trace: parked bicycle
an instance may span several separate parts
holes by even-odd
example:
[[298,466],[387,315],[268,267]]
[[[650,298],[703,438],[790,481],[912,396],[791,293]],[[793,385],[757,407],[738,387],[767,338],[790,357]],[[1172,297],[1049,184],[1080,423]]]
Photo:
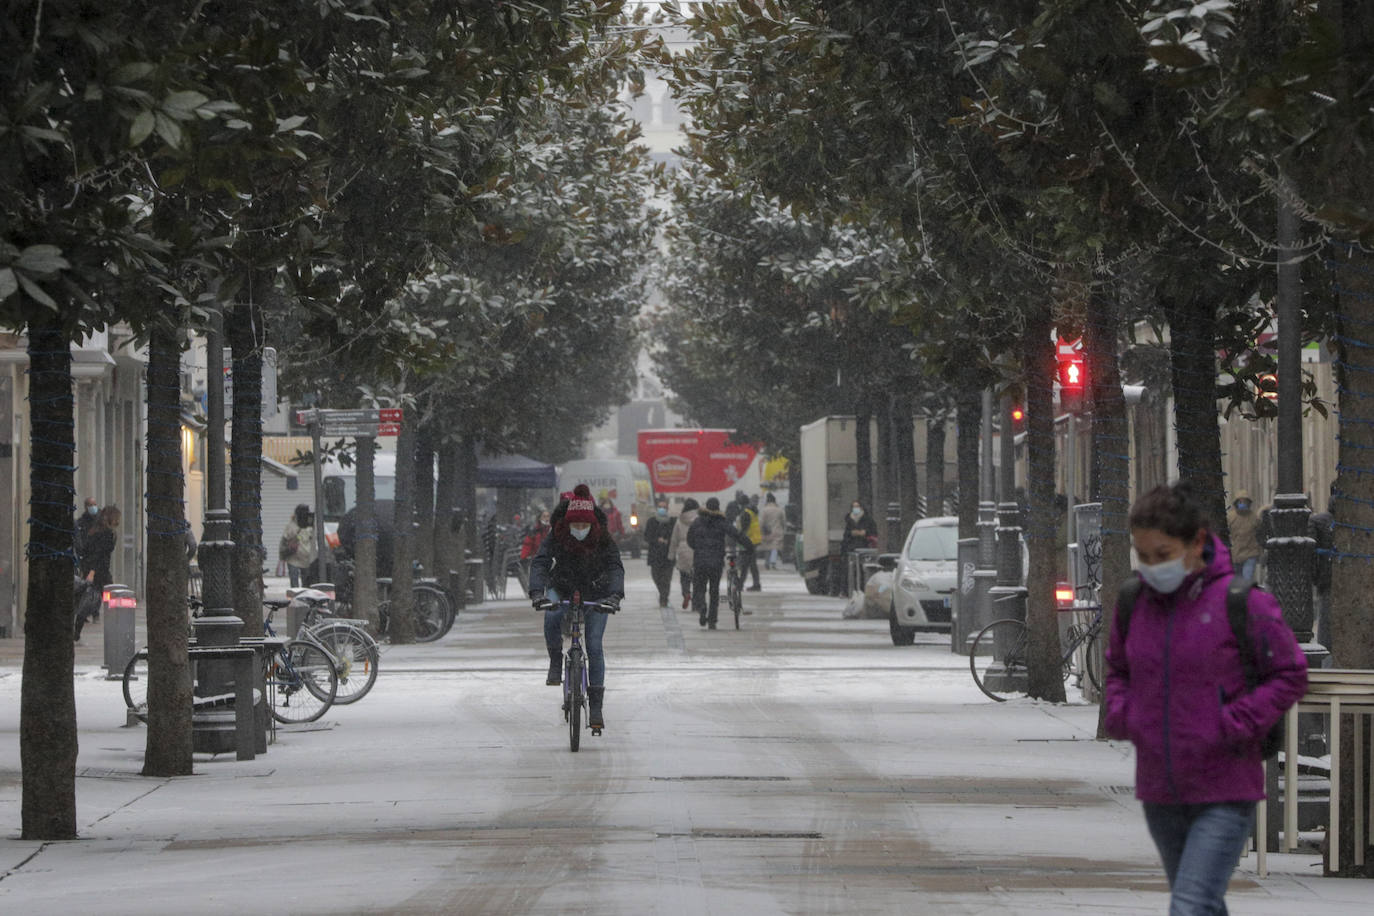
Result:
[[302,640],[307,629],[333,658],[339,684],[334,703],[347,704],[358,701],[371,690],[377,680],[381,650],[380,645],[366,629],[368,621],[335,616],[333,602],[326,592],[311,588],[288,590],[289,601],[270,599],[264,601],[264,607],[277,609],[294,605],[303,608],[305,612],[295,637]]
[[744,570],[737,565],[735,552],[731,551],[727,555],[727,604],[733,614],[735,629],[740,629],[740,619],[743,608],[742,599],[744,588]]
[[[265,653],[263,678],[269,712],[276,721],[285,724],[310,722],[319,719],[335,702],[339,683],[335,658],[327,646],[309,629],[302,627],[299,637],[274,646]],[[142,721],[147,720],[148,652],[145,647],[130,659],[123,674],[122,688],[127,707]],[[270,620],[282,604],[265,605],[264,631],[267,636],[275,636]]]
[[[975,637],[970,650],[970,666],[975,683],[984,694],[998,702],[1026,695],[1028,688],[1029,630],[1024,622],[1014,619],[1001,619],[988,624]],[[1092,615],[1085,624],[1078,619],[1066,629],[1061,645],[1061,674],[1064,679],[1074,676],[1076,685],[1082,688],[1084,676],[1096,690],[1101,691],[1100,655],[1098,645],[1103,625],[1103,617],[1101,605],[1074,602],[1072,591],[1056,590],[1056,602],[1060,611]]]
[[[563,621],[570,644],[564,658],[562,711],[569,728],[569,742],[572,753],[579,750],[583,715],[586,710],[589,684],[589,673],[586,653],[582,646],[581,637],[586,612],[615,613],[616,607],[609,604],[583,602],[579,593],[574,593],[572,599],[560,601],[554,606],[567,609]],[[600,736],[603,732],[601,726],[589,726],[593,736]]]

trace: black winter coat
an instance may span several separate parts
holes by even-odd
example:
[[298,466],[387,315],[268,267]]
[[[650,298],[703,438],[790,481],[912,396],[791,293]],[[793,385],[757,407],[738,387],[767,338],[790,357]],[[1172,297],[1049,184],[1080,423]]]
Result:
[[694,557],[694,567],[719,570],[723,567],[727,540],[732,540],[739,544],[744,551],[752,550],[753,544],[732,525],[721,512],[702,509],[687,533],[688,546],[692,548]]
[[674,563],[674,558],[669,555],[669,545],[672,537],[675,520],[671,518],[660,518],[654,515],[645,523],[643,532],[647,547],[647,564],[651,567],[671,567]]
[[576,591],[584,601],[595,602],[610,596],[624,598],[624,570],[618,547],[607,531],[604,514],[599,508],[595,510],[597,520],[586,540],[578,541],[570,535],[565,517],[568,505],[564,500],[551,515],[551,529],[531,562],[529,584],[530,598],[537,599],[552,589],[561,601],[570,599]]

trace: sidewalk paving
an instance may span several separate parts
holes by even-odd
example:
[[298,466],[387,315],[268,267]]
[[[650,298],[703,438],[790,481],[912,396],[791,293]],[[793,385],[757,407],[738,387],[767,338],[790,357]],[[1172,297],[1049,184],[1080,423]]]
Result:
[[[973,687],[965,661],[932,636],[913,647],[891,647],[885,621],[840,619],[841,600],[807,596],[793,573],[767,573],[741,630],[703,631],[689,611],[656,608],[642,564],[628,562],[631,595],[608,629],[608,732],[572,756],[544,676],[537,617],[522,599],[476,605],[435,645],[389,647],[373,694],[352,707],[337,707],[317,725],[282,729],[268,753],[250,762],[198,754],[195,776],[161,780],[138,776],[146,730],[125,727],[118,686],[103,679],[98,627],[77,651],[79,841],[47,844],[19,840],[18,721],[20,670],[12,646],[0,645],[0,912],[9,913],[521,913],[748,913],[1163,913],[1168,909],[1164,881],[1131,790],[1133,759],[1129,746],[1092,740],[1097,710],[1088,704],[990,703]],[[1270,876],[1257,878],[1253,854],[1242,861],[1227,899],[1232,913],[1317,915],[1374,912],[1374,882],[1322,878],[1314,855],[1270,855]]]

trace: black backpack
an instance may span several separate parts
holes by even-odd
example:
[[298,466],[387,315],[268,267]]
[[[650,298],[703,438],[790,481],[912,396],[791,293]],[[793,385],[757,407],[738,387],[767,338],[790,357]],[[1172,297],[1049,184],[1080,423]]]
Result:
[[[1256,587],[1252,581],[1236,576],[1231,581],[1228,587],[1226,603],[1228,620],[1237,643],[1241,648],[1240,656],[1247,688],[1252,691],[1257,683],[1255,656],[1255,647],[1248,634],[1248,599],[1250,590]],[[1143,586],[1142,580],[1136,576],[1132,576],[1122,583],[1119,593],[1116,613],[1123,640],[1128,633],[1130,618]],[[1261,741],[1261,752],[1264,759],[1274,757],[1283,746],[1286,717],[1281,717]]]

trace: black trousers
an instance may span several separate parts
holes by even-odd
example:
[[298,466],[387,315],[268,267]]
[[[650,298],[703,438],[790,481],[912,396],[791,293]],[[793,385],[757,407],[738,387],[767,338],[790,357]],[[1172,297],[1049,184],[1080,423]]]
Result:
[[752,578],[752,587],[755,589],[760,589],[759,570],[757,559],[758,550],[757,547],[748,551],[742,551],[740,557],[742,572],[747,572]]
[[709,624],[717,621],[720,579],[723,567],[718,566],[712,567],[695,565],[693,570],[692,587],[692,597],[693,609],[698,613],[699,619],[705,619]]
[[650,567],[652,579],[658,590],[660,607],[666,607],[669,602],[669,596],[672,582],[673,564],[655,565]]
[[693,575],[691,571],[687,571],[679,570],[681,592],[684,599],[690,598],[692,591],[692,583]]

